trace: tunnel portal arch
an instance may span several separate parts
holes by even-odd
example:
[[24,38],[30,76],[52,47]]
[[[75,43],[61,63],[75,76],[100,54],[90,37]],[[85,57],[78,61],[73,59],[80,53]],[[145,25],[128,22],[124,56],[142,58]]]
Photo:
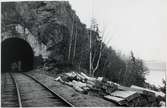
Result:
[[14,38],[16,37],[12,38],[9,38],[2,41],[1,46],[1,72],[4,72],[11,71],[11,67],[12,63],[19,63],[17,62],[21,61],[21,71],[28,71],[32,69],[33,69],[33,63],[34,55],[32,47],[30,46],[28,42],[22,39],[18,38]]

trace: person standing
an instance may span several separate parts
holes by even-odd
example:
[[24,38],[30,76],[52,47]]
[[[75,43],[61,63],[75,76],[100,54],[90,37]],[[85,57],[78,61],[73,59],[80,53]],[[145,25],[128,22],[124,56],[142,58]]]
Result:
[[22,63],[20,59],[17,64],[18,64],[18,71],[21,72],[22,70]]

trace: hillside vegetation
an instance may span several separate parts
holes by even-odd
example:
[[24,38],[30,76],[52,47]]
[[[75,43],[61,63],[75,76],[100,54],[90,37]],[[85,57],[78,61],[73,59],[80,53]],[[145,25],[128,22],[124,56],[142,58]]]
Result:
[[37,38],[39,42],[43,43],[47,47],[47,51],[50,52],[45,62],[41,60],[42,56],[37,57],[43,66],[43,63],[47,64],[51,63],[58,67],[69,67],[76,70],[81,71],[85,71],[88,75],[97,77],[100,76],[104,77],[109,80],[128,86],[133,85],[144,86],[145,82],[145,74],[146,68],[144,65],[142,60],[136,58],[132,51],[127,59],[122,59],[121,55],[117,54],[115,50],[111,47],[107,47],[107,46],[103,41],[103,33],[99,29],[98,25],[95,20],[92,20],[92,24],[89,28],[86,28],[85,24],[82,24],[79,19],[74,10],[72,10],[70,5],[67,1],[62,2],[54,1],[49,2],[2,2],[2,38],[3,38],[9,35],[19,35],[15,28],[18,24],[25,28],[29,30],[33,36]]

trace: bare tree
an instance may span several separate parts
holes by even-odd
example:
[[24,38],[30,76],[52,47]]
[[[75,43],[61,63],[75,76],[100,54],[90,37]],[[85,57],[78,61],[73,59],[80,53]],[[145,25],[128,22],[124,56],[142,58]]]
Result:
[[94,74],[97,70],[99,66],[100,61],[102,53],[102,41],[101,39],[100,45],[99,54],[97,62],[96,61],[96,66],[94,67],[93,68],[92,72],[92,76],[94,76]]
[[[91,28],[89,36],[89,50],[90,48],[89,57],[89,75],[94,76],[95,73],[99,67],[99,65],[102,53],[103,46],[103,42],[104,32],[103,32],[102,36],[99,36],[99,40],[97,41],[100,42],[100,46],[99,46],[96,48],[95,49],[94,54],[91,53],[93,53],[92,42],[92,31],[94,31],[98,33],[98,35],[100,35],[99,29],[98,26],[98,24],[97,24],[95,19],[92,19],[91,24]],[[98,58],[95,63],[95,57],[98,56]],[[93,57],[91,56],[93,55]],[[95,68],[94,66],[95,64]]]
[[92,32],[90,32],[89,37],[89,51],[90,49],[89,54],[89,75],[91,75],[92,71],[92,38],[91,40],[92,36]]
[[76,50],[77,38],[78,32],[76,27],[76,29],[74,37],[74,46],[73,53],[72,60],[73,62],[76,54]]
[[70,40],[69,45],[68,58],[68,62],[70,60],[71,52],[72,43],[73,35],[74,22],[74,16],[73,14],[72,21],[72,25],[70,33]]

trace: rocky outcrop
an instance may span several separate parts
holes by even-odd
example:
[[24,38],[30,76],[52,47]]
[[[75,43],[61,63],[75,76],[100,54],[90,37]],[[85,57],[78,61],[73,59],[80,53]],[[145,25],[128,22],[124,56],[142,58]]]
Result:
[[[16,37],[21,38],[25,40],[30,44],[33,49],[36,56],[40,55],[44,58],[46,58],[50,57],[53,59],[60,60],[58,61],[63,61],[67,59],[68,48],[70,35],[72,26],[74,23],[75,29],[76,32],[77,30],[78,38],[87,39],[87,30],[84,24],[81,23],[78,17],[75,13],[71,8],[69,2],[65,1],[52,1],[46,2],[48,1],[44,2],[3,2],[2,5],[2,41],[8,38],[12,37]],[[80,47],[84,46],[81,42]]]

